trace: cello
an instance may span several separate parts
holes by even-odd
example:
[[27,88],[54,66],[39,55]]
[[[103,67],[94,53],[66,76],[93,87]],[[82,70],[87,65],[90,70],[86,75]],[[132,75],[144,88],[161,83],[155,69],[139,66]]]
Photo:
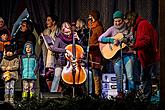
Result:
[[83,48],[79,45],[75,44],[75,41],[73,37],[73,44],[70,44],[65,47],[66,50],[70,52],[66,54],[65,53],[66,60],[67,58],[67,63],[65,67],[63,68],[62,75],[62,80],[66,83],[74,86],[75,85],[79,85],[85,82],[86,78],[87,78],[85,69],[83,69],[85,68],[81,66],[80,62],[82,57],[84,53],[84,52]]

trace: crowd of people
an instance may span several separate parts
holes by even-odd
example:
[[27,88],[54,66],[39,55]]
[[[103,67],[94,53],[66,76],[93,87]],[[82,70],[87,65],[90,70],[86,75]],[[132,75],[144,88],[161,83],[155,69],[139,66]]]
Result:
[[[144,99],[148,102],[151,100],[152,90],[152,76],[155,65],[160,59],[159,53],[158,34],[151,23],[134,12],[128,12],[125,14],[121,11],[118,10],[113,13],[113,26],[111,26],[105,31],[100,19],[100,13],[96,10],[91,10],[88,14],[88,18],[87,22],[82,18],[77,19],[77,21],[73,22],[64,21],[60,26],[58,16],[52,15],[46,15],[46,28],[40,35],[38,39],[34,36],[33,31],[34,28],[32,20],[23,19],[21,22],[21,27],[14,37],[10,35],[10,32],[5,25],[4,19],[0,17],[0,60],[1,76],[4,81],[5,87],[5,92],[4,97],[5,101],[14,104],[14,89],[15,81],[21,80],[22,86],[22,99],[25,100],[34,96],[35,92],[35,81],[39,78],[41,90],[41,92],[62,93],[66,94],[74,91],[70,91],[69,87],[77,89],[76,95],[89,95],[93,97],[101,97],[102,91],[102,71],[105,51],[102,51],[101,45],[109,45],[107,50],[112,51],[118,47],[120,49],[111,57],[106,59],[111,62],[113,62],[113,67],[108,68],[113,68],[116,75],[117,91],[117,97],[121,98],[127,94],[138,89],[142,83]],[[36,43],[40,44],[41,50],[39,57],[36,56],[35,49]],[[122,80],[123,74],[126,74],[127,83],[126,84],[126,91],[123,90],[123,85]],[[71,44],[73,48],[70,50],[66,47]],[[67,76],[63,73],[71,72],[72,74]],[[135,81],[139,77],[140,84]],[[116,38],[120,34],[123,38]],[[72,80],[73,84],[66,84]],[[78,81],[83,77],[82,83]],[[134,74],[139,74],[136,78]],[[40,77],[37,77],[38,73]]]

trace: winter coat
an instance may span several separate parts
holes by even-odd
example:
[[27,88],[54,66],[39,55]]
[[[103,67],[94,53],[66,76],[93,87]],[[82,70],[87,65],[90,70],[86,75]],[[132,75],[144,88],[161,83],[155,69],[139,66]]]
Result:
[[5,45],[8,45],[12,43],[9,41],[4,41],[0,40],[0,58],[4,57],[3,56]]
[[21,59],[21,69],[22,79],[37,79],[35,71],[36,71],[37,63],[36,57],[33,55],[29,56],[25,55],[23,55]]
[[152,25],[146,20],[139,16],[138,15],[138,19],[137,17],[133,30],[133,33],[135,33],[136,40],[135,41],[135,45],[132,47],[136,50],[142,66],[144,68],[153,63],[156,62],[157,59],[160,59],[157,57],[160,57],[158,52],[159,51],[158,46],[158,35],[156,31]]
[[5,71],[7,70],[3,69],[9,66],[12,68],[9,70],[11,79],[18,80],[18,76],[19,62],[19,58],[18,60],[17,56],[13,55],[14,56],[10,57],[5,56],[2,60],[0,65],[0,69],[1,68],[3,73],[7,72]]
[[[23,55],[21,57],[21,65],[20,69],[21,69],[22,78],[23,80],[26,79],[37,79],[36,75],[37,67],[37,59],[35,55],[34,56],[34,51],[33,47],[32,42],[29,42],[25,43],[23,51]],[[26,50],[26,45],[30,45],[31,49],[31,55],[27,55]]]
[[[41,36],[38,41],[39,45],[41,46],[43,59],[44,65],[45,68],[46,66],[49,67],[54,68],[54,55],[50,53],[52,52],[50,52],[46,47],[45,42],[44,44],[43,39]],[[52,38],[53,41],[55,41],[56,37],[59,33],[59,29],[56,25],[53,30],[55,31],[50,31],[52,30],[48,28],[43,31],[43,34]],[[49,53],[47,52],[49,51]],[[48,60],[50,61],[47,61]]]
[[[89,39],[89,51],[90,61],[95,63],[91,63],[91,67],[93,68],[97,68],[100,69],[101,67],[100,62],[101,64],[102,58],[103,58],[101,53],[99,47],[98,37],[103,33],[103,27],[101,23],[102,22],[96,21],[92,23],[91,30],[91,32],[92,30],[91,35]],[[90,24],[88,21],[88,28],[90,28]],[[97,64],[98,63],[100,64]]]

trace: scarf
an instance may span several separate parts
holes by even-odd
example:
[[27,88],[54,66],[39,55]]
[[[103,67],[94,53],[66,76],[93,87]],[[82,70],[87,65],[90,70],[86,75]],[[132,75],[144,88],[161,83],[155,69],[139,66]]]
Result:
[[[97,20],[97,21],[92,22],[91,27],[92,28],[96,28],[98,26],[102,26],[101,22]],[[90,28],[90,22],[92,21],[88,21],[88,28]]]
[[62,33],[60,33],[58,37],[65,43],[68,44],[72,44],[73,38],[72,40],[73,35],[72,34],[70,35],[69,36]]
[[10,61],[18,57],[16,56],[18,55],[6,56],[5,54],[4,59],[5,59]]

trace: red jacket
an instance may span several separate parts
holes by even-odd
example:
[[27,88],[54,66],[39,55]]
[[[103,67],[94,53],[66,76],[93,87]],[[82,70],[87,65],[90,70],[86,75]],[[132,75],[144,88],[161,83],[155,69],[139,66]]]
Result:
[[135,37],[136,39],[134,47],[137,51],[138,56],[140,60],[142,67],[144,68],[149,65],[157,61],[158,60],[160,60],[160,58],[158,46],[158,35],[156,31],[150,23],[146,20],[139,16],[136,20],[133,30],[134,34],[135,32]]

